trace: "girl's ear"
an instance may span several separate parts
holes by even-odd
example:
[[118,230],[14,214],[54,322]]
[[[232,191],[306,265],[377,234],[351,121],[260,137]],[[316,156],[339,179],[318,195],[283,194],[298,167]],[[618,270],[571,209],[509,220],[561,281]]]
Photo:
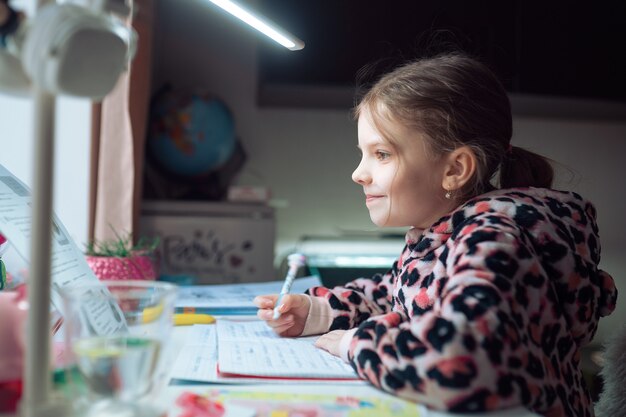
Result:
[[451,152],[446,158],[444,169],[444,173],[442,181],[442,188],[448,191],[453,192],[462,188],[471,180],[476,171],[476,167],[477,163],[475,154],[469,146],[462,146]]

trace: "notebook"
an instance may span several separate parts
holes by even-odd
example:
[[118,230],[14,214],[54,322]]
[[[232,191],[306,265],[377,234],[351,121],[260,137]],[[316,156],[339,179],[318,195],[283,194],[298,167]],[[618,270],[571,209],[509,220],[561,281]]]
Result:
[[218,370],[220,374],[237,376],[292,378],[331,379],[358,379],[353,369],[339,358],[321,349],[315,347],[314,343],[317,337],[285,338],[278,336],[263,321],[242,321],[218,320],[217,324],[218,346]]
[[[217,325],[195,325],[187,329],[188,333],[185,344],[180,350],[171,372],[170,376],[174,385],[181,384],[188,384],[188,381],[199,382],[205,382],[221,384],[252,384],[257,383],[292,384],[294,377],[283,377],[251,376],[247,371],[244,375],[218,373],[218,358]],[[342,384],[359,385],[366,385],[365,381],[358,379],[350,379],[339,378],[333,380]],[[297,378],[299,384],[312,384],[319,383],[320,379],[312,378]],[[328,352],[320,351],[321,354],[331,356]],[[297,339],[282,339],[284,341],[295,340]],[[356,378],[356,374],[352,373],[352,378]],[[218,323],[223,321],[225,319],[218,319]]]

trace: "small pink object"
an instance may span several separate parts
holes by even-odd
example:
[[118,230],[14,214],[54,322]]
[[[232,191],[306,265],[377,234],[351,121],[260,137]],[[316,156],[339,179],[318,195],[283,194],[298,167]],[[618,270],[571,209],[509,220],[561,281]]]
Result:
[[183,392],[176,401],[177,405],[183,408],[183,413],[178,417],[222,417],[225,413],[225,407],[219,402],[211,400],[201,395],[190,392]]
[[95,256],[87,255],[86,258],[88,264],[95,274],[101,280],[155,280],[158,274],[153,256],[139,254],[128,257],[115,257]]
[[12,381],[21,379],[23,370],[23,361],[25,341],[24,327],[27,316],[27,306],[24,297],[24,293],[16,291],[2,291],[0,294],[0,323],[0,348],[0,382]]

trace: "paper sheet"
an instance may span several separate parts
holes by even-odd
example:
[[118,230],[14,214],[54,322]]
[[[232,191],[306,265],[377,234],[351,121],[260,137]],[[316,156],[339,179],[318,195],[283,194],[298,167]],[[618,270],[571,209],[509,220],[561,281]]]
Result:
[[[240,411],[234,407],[244,407],[254,413],[249,414],[258,417],[298,416],[303,417],[378,417],[383,416],[406,417],[423,417],[431,415],[424,406],[413,403],[381,393],[370,394],[352,393],[347,395],[343,392],[325,393],[311,392],[305,388],[290,389],[279,392],[269,390],[257,391],[235,388],[220,388],[196,386],[187,387],[168,387],[166,394],[170,398],[174,399],[183,392],[188,391],[195,393],[209,399],[223,403],[226,410],[226,417],[233,415],[241,417],[248,416],[244,410]],[[456,414],[440,413],[442,417],[462,416]],[[179,414],[169,414],[174,417]],[[337,386],[333,384],[335,391]],[[315,391],[320,389],[316,386]]]
[[227,374],[272,377],[348,379],[358,378],[353,369],[339,358],[313,345],[317,337],[289,338],[283,338],[276,335],[263,321],[251,321],[247,322],[223,320],[219,320],[217,324],[218,340],[218,358],[219,372]]
[[383,416],[406,417],[423,417],[421,410],[423,406],[386,395],[379,395],[359,396],[353,395],[345,396],[334,394],[279,392],[251,392],[228,390],[220,390],[212,393],[213,398],[221,399],[228,406],[242,404],[256,409],[258,417],[271,417],[280,415],[316,417],[378,417]]
[[[272,281],[274,282],[238,284],[208,285],[189,286],[180,288],[178,297],[176,303],[176,307],[192,307],[221,309],[252,308],[256,310],[252,300],[258,295],[279,293],[283,285],[283,281]],[[318,276],[311,276],[295,279],[291,289],[291,293],[302,293],[309,288],[322,285]]]
[[180,351],[172,369],[170,376],[173,379],[206,382],[213,382],[217,381],[217,374],[216,370],[217,362],[217,334],[215,325],[194,325],[189,330],[185,344]]
[[[23,264],[30,265],[31,217],[31,197],[29,188],[0,164],[0,230],[14,250],[13,256],[18,256]],[[62,311],[61,291],[89,284],[102,285],[102,291],[107,291],[89,267],[82,253],[76,246],[66,229],[56,216],[52,214],[51,292],[52,302],[57,310]],[[85,305],[86,314],[91,312],[100,319],[95,327],[100,334],[107,334],[113,332],[126,325],[125,322],[120,322],[112,309],[106,309],[95,312],[99,305]]]
[[[202,387],[168,387],[163,394],[165,396],[164,403],[171,404],[166,415],[171,417],[188,416],[195,416],[192,408],[192,413],[188,415],[189,411],[185,409],[176,403],[179,396],[185,393],[195,393],[208,399],[217,400],[216,398],[212,398],[211,391]],[[224,404],[225,412],[222,417],[261,417],[253,407],[231,403],[227,404]],[[223,403],[225,402],[220,398],[220,402]]]

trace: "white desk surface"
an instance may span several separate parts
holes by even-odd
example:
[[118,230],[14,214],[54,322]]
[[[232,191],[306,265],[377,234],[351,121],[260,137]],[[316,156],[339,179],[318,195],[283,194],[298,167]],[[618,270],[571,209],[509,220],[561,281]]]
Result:
[[[385,397],[390,395],[367,384],[363,385],[327,382],[316,384],[273,384],[269,383],[238,385],[206,384],[200,384],[196,386],[208,389],[222,389],[226,388],[230,391],[237,391],[256,392],[254,391],[284,393],[307,394],[330,394],[338,396],[375,397]],[[465,414],[438,412],[423,407],[420,411],[420,417],[461,417],[465,416],[472,417],[537,417],[539,416],[523,408],[518,408],[490,413],[476,414]],[[186,342],[189,326],[180,326],[174,328],[172,340],[171,352],[180,352],[182,347]],[[196,385],[167,385],[166,394],[171,398],[180,392],[195,386]]]

